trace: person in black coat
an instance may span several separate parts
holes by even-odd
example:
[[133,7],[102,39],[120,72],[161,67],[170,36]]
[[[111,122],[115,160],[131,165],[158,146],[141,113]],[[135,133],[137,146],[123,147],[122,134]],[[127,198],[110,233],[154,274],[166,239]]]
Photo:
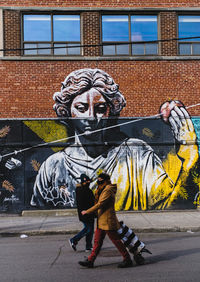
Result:
[[70,245],[74,251],[76,251],[76,247],[78,243],[79,240],[85,236],[86,238],[86,251],[88,251],[92,250],[92,242],[94,231],[94,214],[86,215],[82,215],[81,212],[90,208],[94,205],[94,196],[92,190],[89,188],[91,180],[90,179],[86,174],[81,174],[80,178],[81,180],[81,184],[77,184],[76,189],[76,198],[78,215],[79,219],[83,224],[84,226],[82,230],[72,238],[69,241]]

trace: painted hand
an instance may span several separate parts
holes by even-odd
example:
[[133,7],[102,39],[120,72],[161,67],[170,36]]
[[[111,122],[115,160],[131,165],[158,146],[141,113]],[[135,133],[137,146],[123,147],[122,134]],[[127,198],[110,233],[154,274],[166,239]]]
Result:
[[172,102],[167,102],[162,105],[160,109],[160,112],[162,115],[163,120],[169,124],[172,130],[175,139],[180,145],[179,149],[177,154],[179,158],[183,160],[183,166],[185,171],[188,171],[196,162],[198,158],[198,147],[196,141],[197,138],[192,121],[189,114],[181,102],[177,101],[170,101]]
[[193,124],[189,115],[189,114],[181,102],[177,101],[170,101],[172,102],[167,102],[162,105],[160,111],[162,115],[163,120],[169,124],[172,130],[174,137],[180,144],[195,143],[196,141],[196,135]]

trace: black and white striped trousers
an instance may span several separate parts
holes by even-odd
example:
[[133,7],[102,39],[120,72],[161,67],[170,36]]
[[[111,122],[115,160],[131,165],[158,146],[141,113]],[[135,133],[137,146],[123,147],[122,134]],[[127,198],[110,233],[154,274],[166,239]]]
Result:
[[132,229],[131,229],[122,222],[124,221],[121,221],[120,224],[121,225],[120,229],[117,230],[118,235],[119,233],[120,238],[123,242],[125,246],[130,250],[128,251],[134,254],[140,253],[145,247],[145,244],[139,240],[139,239],[135,234]]

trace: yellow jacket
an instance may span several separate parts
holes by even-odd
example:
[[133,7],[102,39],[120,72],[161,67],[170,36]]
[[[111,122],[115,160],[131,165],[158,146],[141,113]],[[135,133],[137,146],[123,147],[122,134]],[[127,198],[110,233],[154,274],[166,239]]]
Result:
[[99,198],[97,203],[92,207],[86,211],[86,215],[94,212],[97,211],[97,227],[103,230],[117,230],[121,227],[117,219],[115,211],[115,197],[117,190],[117,185],[115,184],[108,184],[104,189],[101,194]]

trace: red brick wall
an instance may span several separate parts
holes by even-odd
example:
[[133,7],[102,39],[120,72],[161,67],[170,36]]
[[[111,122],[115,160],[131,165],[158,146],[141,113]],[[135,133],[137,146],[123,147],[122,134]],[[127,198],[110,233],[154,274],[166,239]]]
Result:
[[[120,90],[125,96],[127,100],[127,107],[122,111],[122,116],[147,116],[157,114],[161,103],[169,99],[179,99],[187,106],[192,104],[199,103],[200,91],[200,82],[199,77],[200,65],[200,61],[117,61],[37,61],[33,62],[29,61],[0,61],[0,71],[2,79],[0,81],[0,90],[1,118],[24,118],[57,117],[52,109],[53,103],[52,97],[53,93],[60,90],[61,83],[69,72],[83,67],[100,68],[109,73],[120,86]],[[196,107],[189,110],[191,115],[200,115],[200,107]]]
[[[166,40],[174,38],[177,38],[177,14],[174,12],[161,12],[160,15],[160,22],[161,40]],[[177,41],[166,41],[161,43],[161,54],[165,56],[165,55],[170,56],[176,56],[178,51],[177,48]]]
[[[20,44],[21,40],[20,36],[20,12],[18,11],[4,10],[3,16],[4,22],[3,24],[4,28],[4,45],[5,49],[17,49],[21,47]],[[8,51],[4,53],[4,55],[9,56],[15,56],[20,55],[21,52],[19,51]]]
[[148,0],[144,1],[132,0],[112,0],[108,1],[102,0],[75,0],[71,1],[63,0],[31,0],[33,1],[27,0],[0,0],[0,5],[5,7],[6,6],[23,6],[25,7],[30,6],[47,7],[45,6],[66,7],[89,7],[87,8],[96,7],[126,7],[130,8],[139,7],[190,7],[199,7],[199,0],[161,0],[163,1],[157,0]]
[[[180,99],[186,106],[192,104],[199,103],[200,82],[199,77],[200,61],[132,61],[90,61],[85,59],[78,61],[8,61],[0,60],[0,72],[1,76],[0,87],[1,118],[55,117],[56,115],[52,109],[53,103],[52,96],[54,92],[60,90],[61,83],[69,72],[76,69],[87,67],[96,68],[100,68],[108,72],[115,80],[120,85],[120,89],[124,94],[127,100],[127,107],[122,111],[122,116],[147,116],[156,114],[161,103],[169,99]],[[130,1],[126,0],[94,1],[61,1],[63,0],[36,1],[15,0],[0,1],[0,5],[6,6],[42,6],[46,7],[50,6],[65,7],[78,7],[114,7],[112,8],[129,7],[199,7],[199,1],[171,1],[167,0],[159,1]],[[4,26],[5,48],[20,48],[20,16],[18,11],[4,11]],[[91,12],[83,12],[83,44],[99,44],[99,16],[98,12]],[[169,12],[161,12],[160,17],[162,30],[161,35],[161,39],[167,39],[171,37],[176,37],[176,13],[167,11]],[[161,45],[162,55],[172,56],[176,54],[176,42],[168,42]],[[99,55],[99,48],[86,48],[83,55],[88,56]],[[190,109],[191,115],[200,115],[200,106]],[[19,51],[11,53],[13,55],[19,55]]]
[[[97,12],[84,12],[82,13],[83,31],[83,44],[86,45],[96,45],[100,44],[100,14]],[[100,47],[86,47],[88,48],[84,48],[84,56],[99,56],[100,54]]]

